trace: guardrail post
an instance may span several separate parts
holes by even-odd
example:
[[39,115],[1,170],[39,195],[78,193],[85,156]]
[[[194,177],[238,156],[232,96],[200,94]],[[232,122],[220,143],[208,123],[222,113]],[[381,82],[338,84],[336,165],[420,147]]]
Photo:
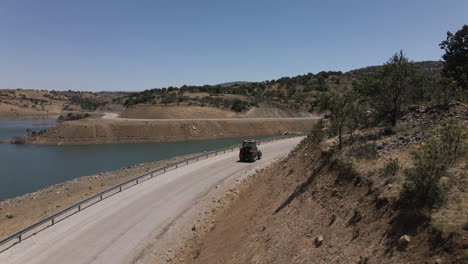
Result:
[[122,190],[122,187],[120,185],[119,187],[119,192],[123,191]]
[[178,164],[176,162],[176,168],[178,168]]
[[100,200],[102,201],[102,197],[103,198],[101,194],[100,196]]
[[139,182],[138,178],[137,180],[136,178],[136,184],[140,183]]
[[188,166],[189,162],[187,159],[187,162],[186,160]]
[[164,168],[164,173],[166,173],[166,168]]
[[56,224],[55,223],[54,218],[52,218],[51,221],[52,225]]
[[18,237],[20,243],[22,240],[22,235],[21,233]]
[[82,211],[81,210],[81,205],[79,205],[78,208],[78,212]]

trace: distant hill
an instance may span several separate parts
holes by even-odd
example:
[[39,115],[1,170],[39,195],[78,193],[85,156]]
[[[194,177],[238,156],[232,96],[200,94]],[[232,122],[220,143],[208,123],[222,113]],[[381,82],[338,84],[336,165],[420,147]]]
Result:
[[[441,61],[423,61],[419,62],[415,62],[416,68],[417,66],[417,71],[427,76],[434,77],[439,77],[443,64]],[[369,66],[367,67],[361,68],[353,70],[346,72],[346,74],[351,74],[358,75],[363,74],[365,75],[374,73],[383,66]]]
[[215,85],[216,86],[226,87],[230,87],[236,85],[240,85],[249,83],[250,82],[242,81],[233,81],[235,82],[231,82],[223,83]]
[[[382,66],[369,66],[344,73],[337,71],[323,71],[316,73],[309,73],[295,76],[257,82],[235,81],[214,85],[171,87],[152,89],[139,92],[101,92],[49,91],[25,90],[0,90],[0,114],[8,117],[29,114],[58,114],[69,111],[121,111],[122,109],[138,105],[145,105],[209,106],[239,113],[244,113],[254,108],[279,109],[283,111],[306,112],[312,111],[316,96],[322,93],[333,91],[339,93],[343,93],[350,90],[361,81],[365,76],[376,72]],[[443,63],[439,61],[415,62],[418,72],[429,78],[439,78]]]

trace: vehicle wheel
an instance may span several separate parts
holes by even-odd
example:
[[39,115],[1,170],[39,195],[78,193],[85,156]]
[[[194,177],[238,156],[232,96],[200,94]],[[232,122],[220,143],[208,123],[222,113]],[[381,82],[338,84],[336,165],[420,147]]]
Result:
[[262,157],[262,152],[258,152],[258,159],[260,160]]

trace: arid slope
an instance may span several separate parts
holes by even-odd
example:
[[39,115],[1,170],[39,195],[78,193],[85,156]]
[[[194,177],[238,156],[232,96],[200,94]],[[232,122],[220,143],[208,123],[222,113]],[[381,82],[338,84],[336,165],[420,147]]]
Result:
[[[305,142],[286,159],[258,173],[233,201],[214,217],[212,226],[199,229],[198,239],[193,240],[172,263],[369,263],[465,263],[468,231],[466,227],[468,210],[466,206],[468,200],[466,174],[467,163],[464,159],[451,169],[454,183],[451,188],[449,200],[441,209],[433,213],[432,219],[405,217],[398,208],[398,195],[404,176],[403,169],[411,166],[410,153],[428,138],[435,137],[439,123],[450,116],[466,117],[467,106],[459,105],[448,110],[424,109],[408,114],[395,135],[379,137],[375,142],[379,147],[377,153],[358,152],[353,148],[345,148],[342,152],[334,153],[327,150],[330,140],[321,143],[321,148],[312,142]],[[380,169],[392,159],[400,160],[401,169],[392,177],[384,176]],[[364,139],[378,132],[379,128],[362,134]],[[398,241],[406,234],[411,241],[407,244]],[[349,161],[355,163],[354,170],[348,166]],[[373,156],[368,159],[358,155]]]

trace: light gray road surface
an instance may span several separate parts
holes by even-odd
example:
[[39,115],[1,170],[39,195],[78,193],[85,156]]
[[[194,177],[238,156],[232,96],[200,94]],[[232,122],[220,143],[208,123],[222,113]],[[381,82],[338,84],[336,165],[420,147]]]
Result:
[[48,264],[83,263],[124,263],[137,247],[151,234],[164,234],[185,210],[194,205],[196,201],[203,198],[214,187],[230,177],[239,177],[244,172],[289,152],[297,145],[301,138],[293,138],[260,145],[263,155],[263,159],[252,163],[238,163],[238,151],[232,152],[188,165],[161,175],[108,198],[46,229],[14,246],[0,254],[0,264],[27,264],[44,263]]
[[212,121],[236,121],[255,120],[259,121],[266,120],[310,120],[321,119],[321,117],[303,117],[281,118],[197,118],[185,119],[187,118],[181,119],[145,119],[127,118],[123,118],[119,117],[119,115],[115,113],[104,113],[104,116],[102,116],[102,119],[112,120],[133,121],[207,121],[205,120]]

